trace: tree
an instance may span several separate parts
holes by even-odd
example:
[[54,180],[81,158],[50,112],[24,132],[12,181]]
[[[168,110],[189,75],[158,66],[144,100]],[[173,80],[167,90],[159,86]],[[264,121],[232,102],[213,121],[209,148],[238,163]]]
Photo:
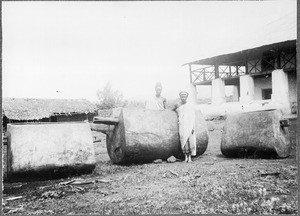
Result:
[[100,90],[97,91],[97,95],[99,102],[97,105],[100,109],[102,107],[109,108],[113,108],[123,106],[125,105],[125,103],[123,99],[123,95],[118,91],[113,91],[112,86],[112,85],[109,81],[105,86],[102,91]]

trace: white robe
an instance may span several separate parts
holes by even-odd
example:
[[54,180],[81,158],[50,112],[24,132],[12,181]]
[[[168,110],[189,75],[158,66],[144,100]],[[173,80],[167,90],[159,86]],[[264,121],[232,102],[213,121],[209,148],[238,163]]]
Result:
[[[187,103],[183,105],[177,108],[177,109],[179,125],[179,132],[181,145],[182,149],[186,145],[188,140],[189,140],[192,153],[192,156],[196,156],[196,137],[194,127],[195,129],[195,109],[193,104],[191,103]],[[192,135],[192,130],[194,130],[194,132]]]

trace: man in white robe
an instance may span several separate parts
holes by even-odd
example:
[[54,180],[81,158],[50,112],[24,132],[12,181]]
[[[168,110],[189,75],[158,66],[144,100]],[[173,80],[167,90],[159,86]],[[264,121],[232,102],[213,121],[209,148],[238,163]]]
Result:
[[188,93],[184,91],[183,91],[179,93],[180,99],[180,101],[176,104],[173,110],[177,111],[178,116],[179,130],[180,141],[182,150],[185,156],[185,162],[192,162],[191,156],[196,156],[196,137],[194,129],[195,125],[195,108],[193,104],[188,102],[187,103]]
[[165,110],[166,108],[166,100],[165,98],[161,96],[162,88],[162,87],[161,83],[156,83],[155,87],[156,95],[152,98],[146,102],[146,109],[157,110]]

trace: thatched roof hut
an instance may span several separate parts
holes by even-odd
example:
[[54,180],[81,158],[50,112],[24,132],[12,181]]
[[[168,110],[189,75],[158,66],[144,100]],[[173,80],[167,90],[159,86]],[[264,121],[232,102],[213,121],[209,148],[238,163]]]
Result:
[[3,98],[2,105],[3,111],[3,115],[7,117],[8,119],[20,121],[27,120],[25,121],[32,120],[37,120],[45,118],[49,118],[52,116],[64,115],[83,114],[95,113],[97,109],[96,105],[84,99],[44,99],[22,98]]

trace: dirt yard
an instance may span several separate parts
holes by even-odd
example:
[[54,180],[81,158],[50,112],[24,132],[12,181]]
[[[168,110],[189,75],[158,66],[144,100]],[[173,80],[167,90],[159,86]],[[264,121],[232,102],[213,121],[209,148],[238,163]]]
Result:
[[293,154],[287,159],[231,159],[223,157],[220,151],[220,143],[223,120],[208,121],[209,135],[209,143],[208,148],[202,156],[195,158],[193,163],[185,163],[181,162],[169,163],[165,162],[156,164],[152,163],[148,164],[126,166],[112,165],[106,152],[105,138],[101,137],[102,141],[96,143],[97,166],[92,174],[55,180],[21,183],[4,183],[4,201],[3,206],[5,214],[86,214],[90,213],[95,214],[181,214],[185,213],[198,214],[212,213],[243,214],[297,214],[297,166],[295,149],[296,121],[293,121],[291,136],[293,145]]

